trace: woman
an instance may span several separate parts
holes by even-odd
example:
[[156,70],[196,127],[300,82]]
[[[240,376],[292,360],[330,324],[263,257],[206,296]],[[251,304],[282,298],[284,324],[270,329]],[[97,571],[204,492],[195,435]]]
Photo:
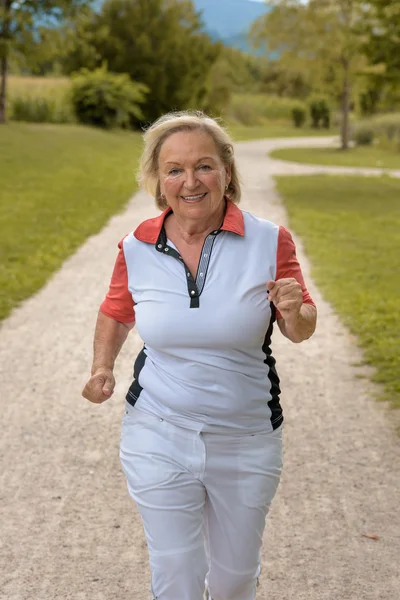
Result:
[[100,308],[95,334],[92,375],[82,392],[85,398],[97,404],[111,397],[115,383],[113,375],[114,362],[130,329],[136,324],[144,346],[135,362],[133,383],[128,390],[122,428],[120,455],[130,493],[141,515],[149,548],[153,597],[162,600],[201,600],[206,587],[212,600],[253,600],[260,568],[260,553],[266,515],[278,486],[282,465],[282,412],[279,401],[279,382],[270,348],[272,329],[275,319],[282,333],[295,343],[310,338],[316,326],[316,310],[304,284],[289,231],[239,209],[240,187],[231,139],[216,121],[199,112],[165,114],[144,135],[145,145],[140,168],[140,180],[163,211],[159,217],[145,221],[121,241],[108,295]]

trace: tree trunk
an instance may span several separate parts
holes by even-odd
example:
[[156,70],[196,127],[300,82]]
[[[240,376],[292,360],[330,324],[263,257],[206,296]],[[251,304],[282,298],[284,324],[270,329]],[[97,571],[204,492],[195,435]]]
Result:
[[3,0],[0,4],[0,17],[2,17],[2,21],[0,31],[0,125],[6,122],[6,92],[7,82],[8,60],[8,47],[10,28],[10,18],[11,0]]
[[4,124],[6,121],[6,98],[7,76],[7,54],[5,53],[0,59],[0,124]]
[[349,63],[347,60],[345,64],[344,75],[344,79],[342,97],[342,108],[341,131],[341,138],[342,150],[348,150],[349,146],[350,138],[350,99],[351,91],[349,77]]

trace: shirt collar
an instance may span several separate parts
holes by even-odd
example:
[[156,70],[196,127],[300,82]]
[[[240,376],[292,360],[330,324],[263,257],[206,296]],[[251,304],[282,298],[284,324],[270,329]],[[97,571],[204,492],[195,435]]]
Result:
[[[139,240],[148,243],[155,244],[157,241],[164,225],[165,218],[173,210],[169,207],[156,218],[149,219],[141,223],[134,232],[134,236]],[[226,211],[223,223],[219,231],[228,231],[244,237],[244,220],[242,212],[234,203],[228,200]]]

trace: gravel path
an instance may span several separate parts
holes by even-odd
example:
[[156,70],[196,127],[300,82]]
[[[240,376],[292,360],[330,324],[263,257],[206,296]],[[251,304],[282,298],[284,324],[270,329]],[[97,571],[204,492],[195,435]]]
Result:
[[[91,237],[36,296],[28,300],[5,321],[0,331],[1,422],[0,453],[0,599],[14,600],[143,600],[149,598],[146,546],[138,516],[126,490],[118,458],[119,431],[124,393],[131,377],[133,359],[142,342],[132,333],[118,360],[116,393],[111,401],[97,408],[79,397],[90,368],[92,337],[97,308],[106,290],[116,252],[116,242],[144,218],[157,214],[150,199],[138,192],[123,214],[115,216],[98,236]],[[300,241],[296,240],[307,282],[319,309],[319,326],[313,338],[300,346],[291,344],[276,331],[274,349],[282,381],[285,418],[285,471],[265,532],[264,568],[258,598],[264,600],[399,600],[400,592],[399,558],[400,554],[400,449],[390,413],[373,399],[374,389],[357,363],[362,357],[353,340],[313,284]],[[333,143],[333,139],[247,141],[236,146],[246,188],[242,207],[284,225],[288,217],[273,186],[272,173],[327,172],[323,167],[302,167],[265,158],[271,148]],[[376,534],[380,540],[369,539],[362,534]]]

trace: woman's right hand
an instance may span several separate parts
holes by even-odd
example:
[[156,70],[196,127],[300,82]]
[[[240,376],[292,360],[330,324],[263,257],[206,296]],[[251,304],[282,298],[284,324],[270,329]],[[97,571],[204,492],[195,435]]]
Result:
[[115,379],[111,369],[99,368],[92,375],[86,384],[82,392],[82,396],[93,403],[100,404],[110,398],[114,391],[115,383]]

